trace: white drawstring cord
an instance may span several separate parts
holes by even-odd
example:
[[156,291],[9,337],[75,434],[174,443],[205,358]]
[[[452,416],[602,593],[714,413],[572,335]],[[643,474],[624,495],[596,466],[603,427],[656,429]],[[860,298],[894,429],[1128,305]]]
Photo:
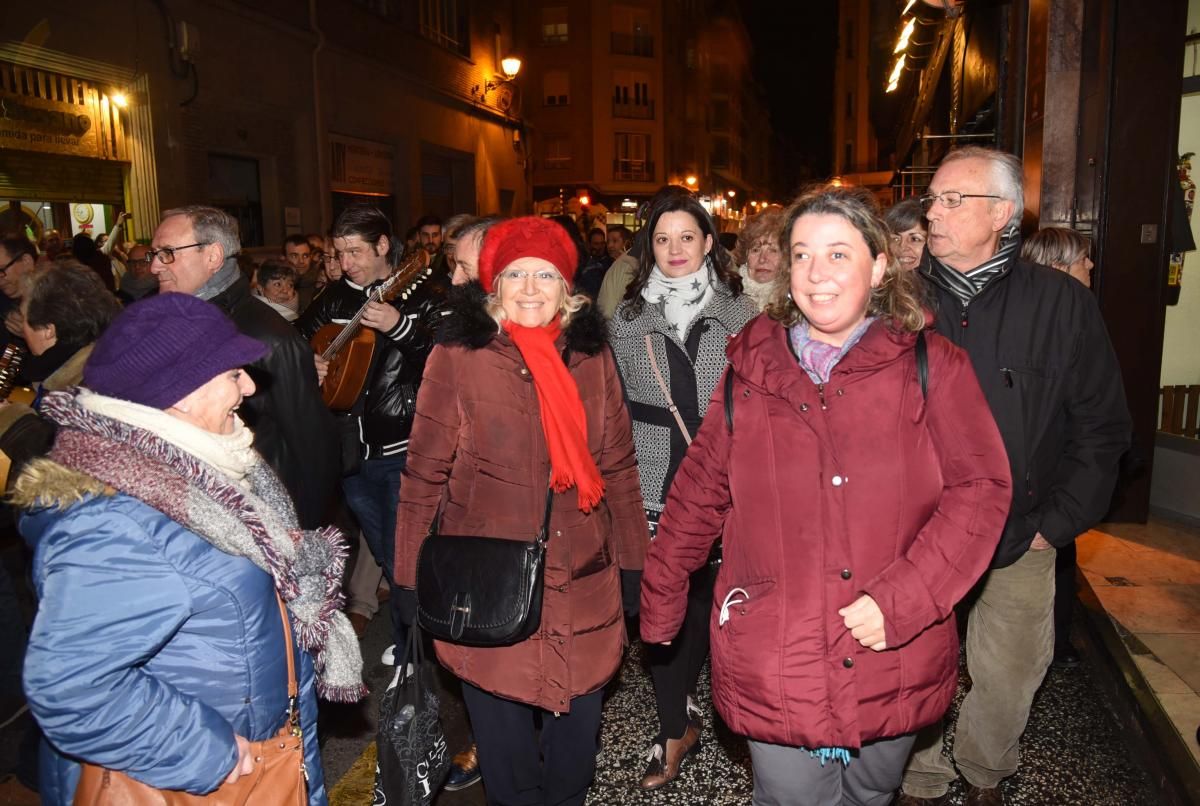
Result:
[[[718,624],[722,628],[730,619],[729,610],[731,606],[743,603],[749,600],[749,594],[743,589],[739,587],[730,590],[725,597],[721,607]],[[739,593],[746,598],[738,599],[732,598]]]

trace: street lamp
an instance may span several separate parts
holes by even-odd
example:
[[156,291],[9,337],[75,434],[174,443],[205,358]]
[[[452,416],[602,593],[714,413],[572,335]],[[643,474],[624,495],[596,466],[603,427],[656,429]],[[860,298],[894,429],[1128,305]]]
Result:
[[521,58],[511,55],[501,60],[502,77],[494,76],[485,83],[482,87],[477,84],[472,89],[472,94],[477,95],[480,101],[485,101],[488,93],[507,83],[514,81],[518,74],[522,65]]

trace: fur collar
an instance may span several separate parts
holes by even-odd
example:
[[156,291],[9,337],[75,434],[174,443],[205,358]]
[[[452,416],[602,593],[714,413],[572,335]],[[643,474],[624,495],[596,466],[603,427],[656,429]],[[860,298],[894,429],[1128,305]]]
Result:
[[[437,335],[437,343],[449,346],[462,346],[472,350],[483,349],[499,334],[495,323],[485,310],[487,295],[478,283],[472,282],[462,286],[452,287],[447,297],[447,306],[442,311],[442,318]],[[564,332],[567,348],[572,352],[590,356],[598,354],[607,342],[607,328],[605,320],[594,304],[588,304],[574,315]]]

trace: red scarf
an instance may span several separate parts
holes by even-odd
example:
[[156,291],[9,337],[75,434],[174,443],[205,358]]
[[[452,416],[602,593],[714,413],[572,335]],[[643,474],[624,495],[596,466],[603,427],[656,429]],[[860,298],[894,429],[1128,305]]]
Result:
[[555,345],[560,329],[557,319],[545,327],[533,328],[517,325],[510,320],[504,321],[504,330],[509,334],[531,373],[537,395],[542,425],[551,464],[550,485],[555,492],[564,492],[572,486],[577,488],[579,510],[589,513],[600,501],[604,492],[604,483],[588,447],[586,416],[576,382],[569,372]]

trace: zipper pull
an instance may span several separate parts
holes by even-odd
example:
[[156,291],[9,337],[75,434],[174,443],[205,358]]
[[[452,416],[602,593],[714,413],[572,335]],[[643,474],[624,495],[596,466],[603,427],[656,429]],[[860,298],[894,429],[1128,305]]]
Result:
[[1014,384],[1011,370],[1007,368],[1001,368],[1001,371],[1004,377],[1004,383],[1007,388],[1013,388]]

